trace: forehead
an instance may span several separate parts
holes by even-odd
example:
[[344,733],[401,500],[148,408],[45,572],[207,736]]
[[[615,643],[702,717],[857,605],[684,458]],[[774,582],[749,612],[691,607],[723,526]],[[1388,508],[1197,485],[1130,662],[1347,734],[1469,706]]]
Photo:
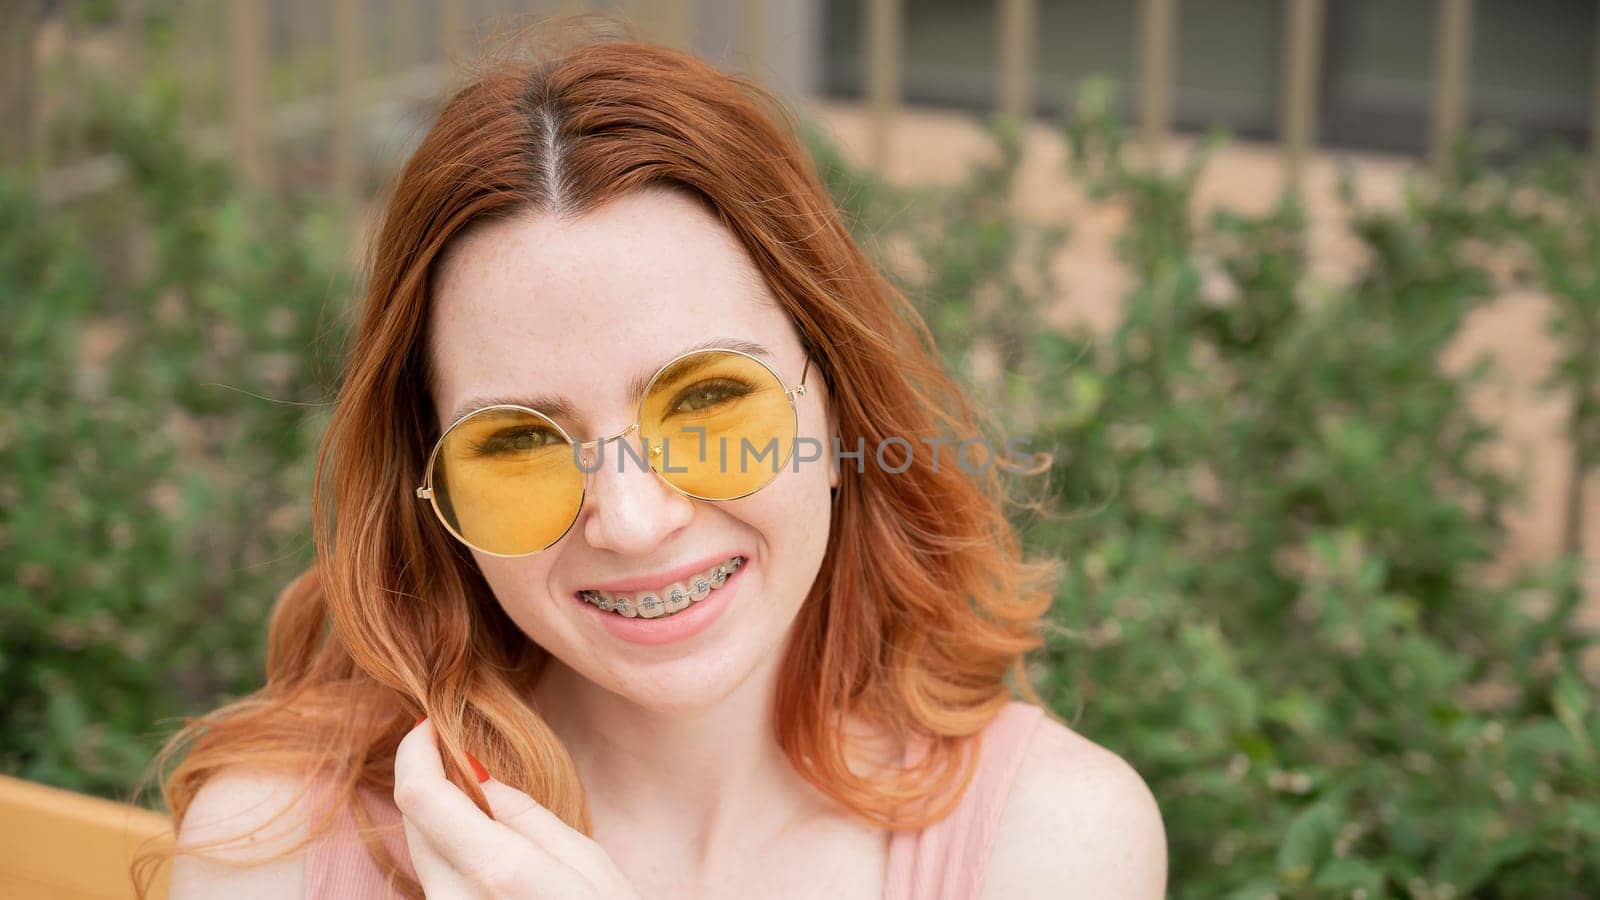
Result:
[[735,237],[704,206],[675,191],[649,190],[631,194],[567,221],[542,213],[487,223],[460,237],[441,262],[434,282],[427,348],[434,375],[434,398],[441,421],[470,397],[557,393],[582,409],[615,409],[629,405],[628,386],[685,348],[721,335],[766,346],[782,362],[797,343],[787,316],[774,301],[759,272]]

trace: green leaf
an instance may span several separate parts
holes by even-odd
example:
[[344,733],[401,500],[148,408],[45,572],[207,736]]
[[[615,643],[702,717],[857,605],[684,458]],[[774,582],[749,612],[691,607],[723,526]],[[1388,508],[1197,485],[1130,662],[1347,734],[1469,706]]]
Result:
[[1285,831],[1279,847],[1276,864],[1279,874],[1287,883],[1300,884],[1308,882],[1310,877],[1331,854],[1339,823],[1338,813],[1331,804],[1319,802],[1304,809],[1294,817]]
[[1319,868],[1312,883],[1317,889],[1339,891],[1341,896],[1349,896],[1349,891],[1362,890],[1370,897],[1381,896],[1385,879],[1382,871],[1377,866],[1364,860],[1349,857],[1330,860]]

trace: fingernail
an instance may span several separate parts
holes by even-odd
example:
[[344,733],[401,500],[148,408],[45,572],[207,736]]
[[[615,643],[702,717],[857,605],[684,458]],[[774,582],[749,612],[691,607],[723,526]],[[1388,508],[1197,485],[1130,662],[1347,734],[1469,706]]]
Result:
[[[480,783],[486,782],[490,777],[485,767],[474,757],[468,752],[467,757],[474,770],[474,773]],[[416,721],[414,727],[419,726],[428,718],[425,715]]]
[[468,760],[472,766],[479,783],[483,783],[489,780],[489,774],[480,762],[468,752],[467,756]]

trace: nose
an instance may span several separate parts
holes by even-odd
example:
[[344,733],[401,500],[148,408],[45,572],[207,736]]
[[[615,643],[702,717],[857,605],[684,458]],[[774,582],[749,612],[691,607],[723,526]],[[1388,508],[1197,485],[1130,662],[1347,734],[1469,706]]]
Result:
[[588,516],[583,525],[585,538],[591,546],[631,555],[648,554],[690,521],[693,515],[693,500],[670,487],[650,466],[636,429],[632,434],[605,442],[602,463],[589,475]]

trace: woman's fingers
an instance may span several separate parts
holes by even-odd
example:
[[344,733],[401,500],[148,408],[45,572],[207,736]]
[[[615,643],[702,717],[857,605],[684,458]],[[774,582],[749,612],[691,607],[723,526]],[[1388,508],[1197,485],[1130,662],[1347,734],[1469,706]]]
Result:
[[598,845],[585,835],[569,826],[566,822],[524,792],[491,778],[481,786],[497,821],[536,845],[546,849],[558,858],[575,864],[589,861],[601,851]]
[[449,864],[410,818],[403,818],[404,832],[408,852],[417,877],[430,900],[461,900],[481,896],[482,887]]
[[498,821],[515,830],[530,842],[546,848],[565,866],[570,879],[567,883],[578,887],[565,896],[599,897],[608,900],[638,900],[638,894],[620,868],[599,844],[576,829],[525,793],[497,781],[491,780],[483,784],[483,788]]
[[487,816],[445,776],[432,723],[424,721],[402,740],[396,752],[394,801],[410,824],[448,866],[492,896],[520,897],[561,896],[562,889],[572,885],[573,871],[553,857],[535,836],[524,835]]

